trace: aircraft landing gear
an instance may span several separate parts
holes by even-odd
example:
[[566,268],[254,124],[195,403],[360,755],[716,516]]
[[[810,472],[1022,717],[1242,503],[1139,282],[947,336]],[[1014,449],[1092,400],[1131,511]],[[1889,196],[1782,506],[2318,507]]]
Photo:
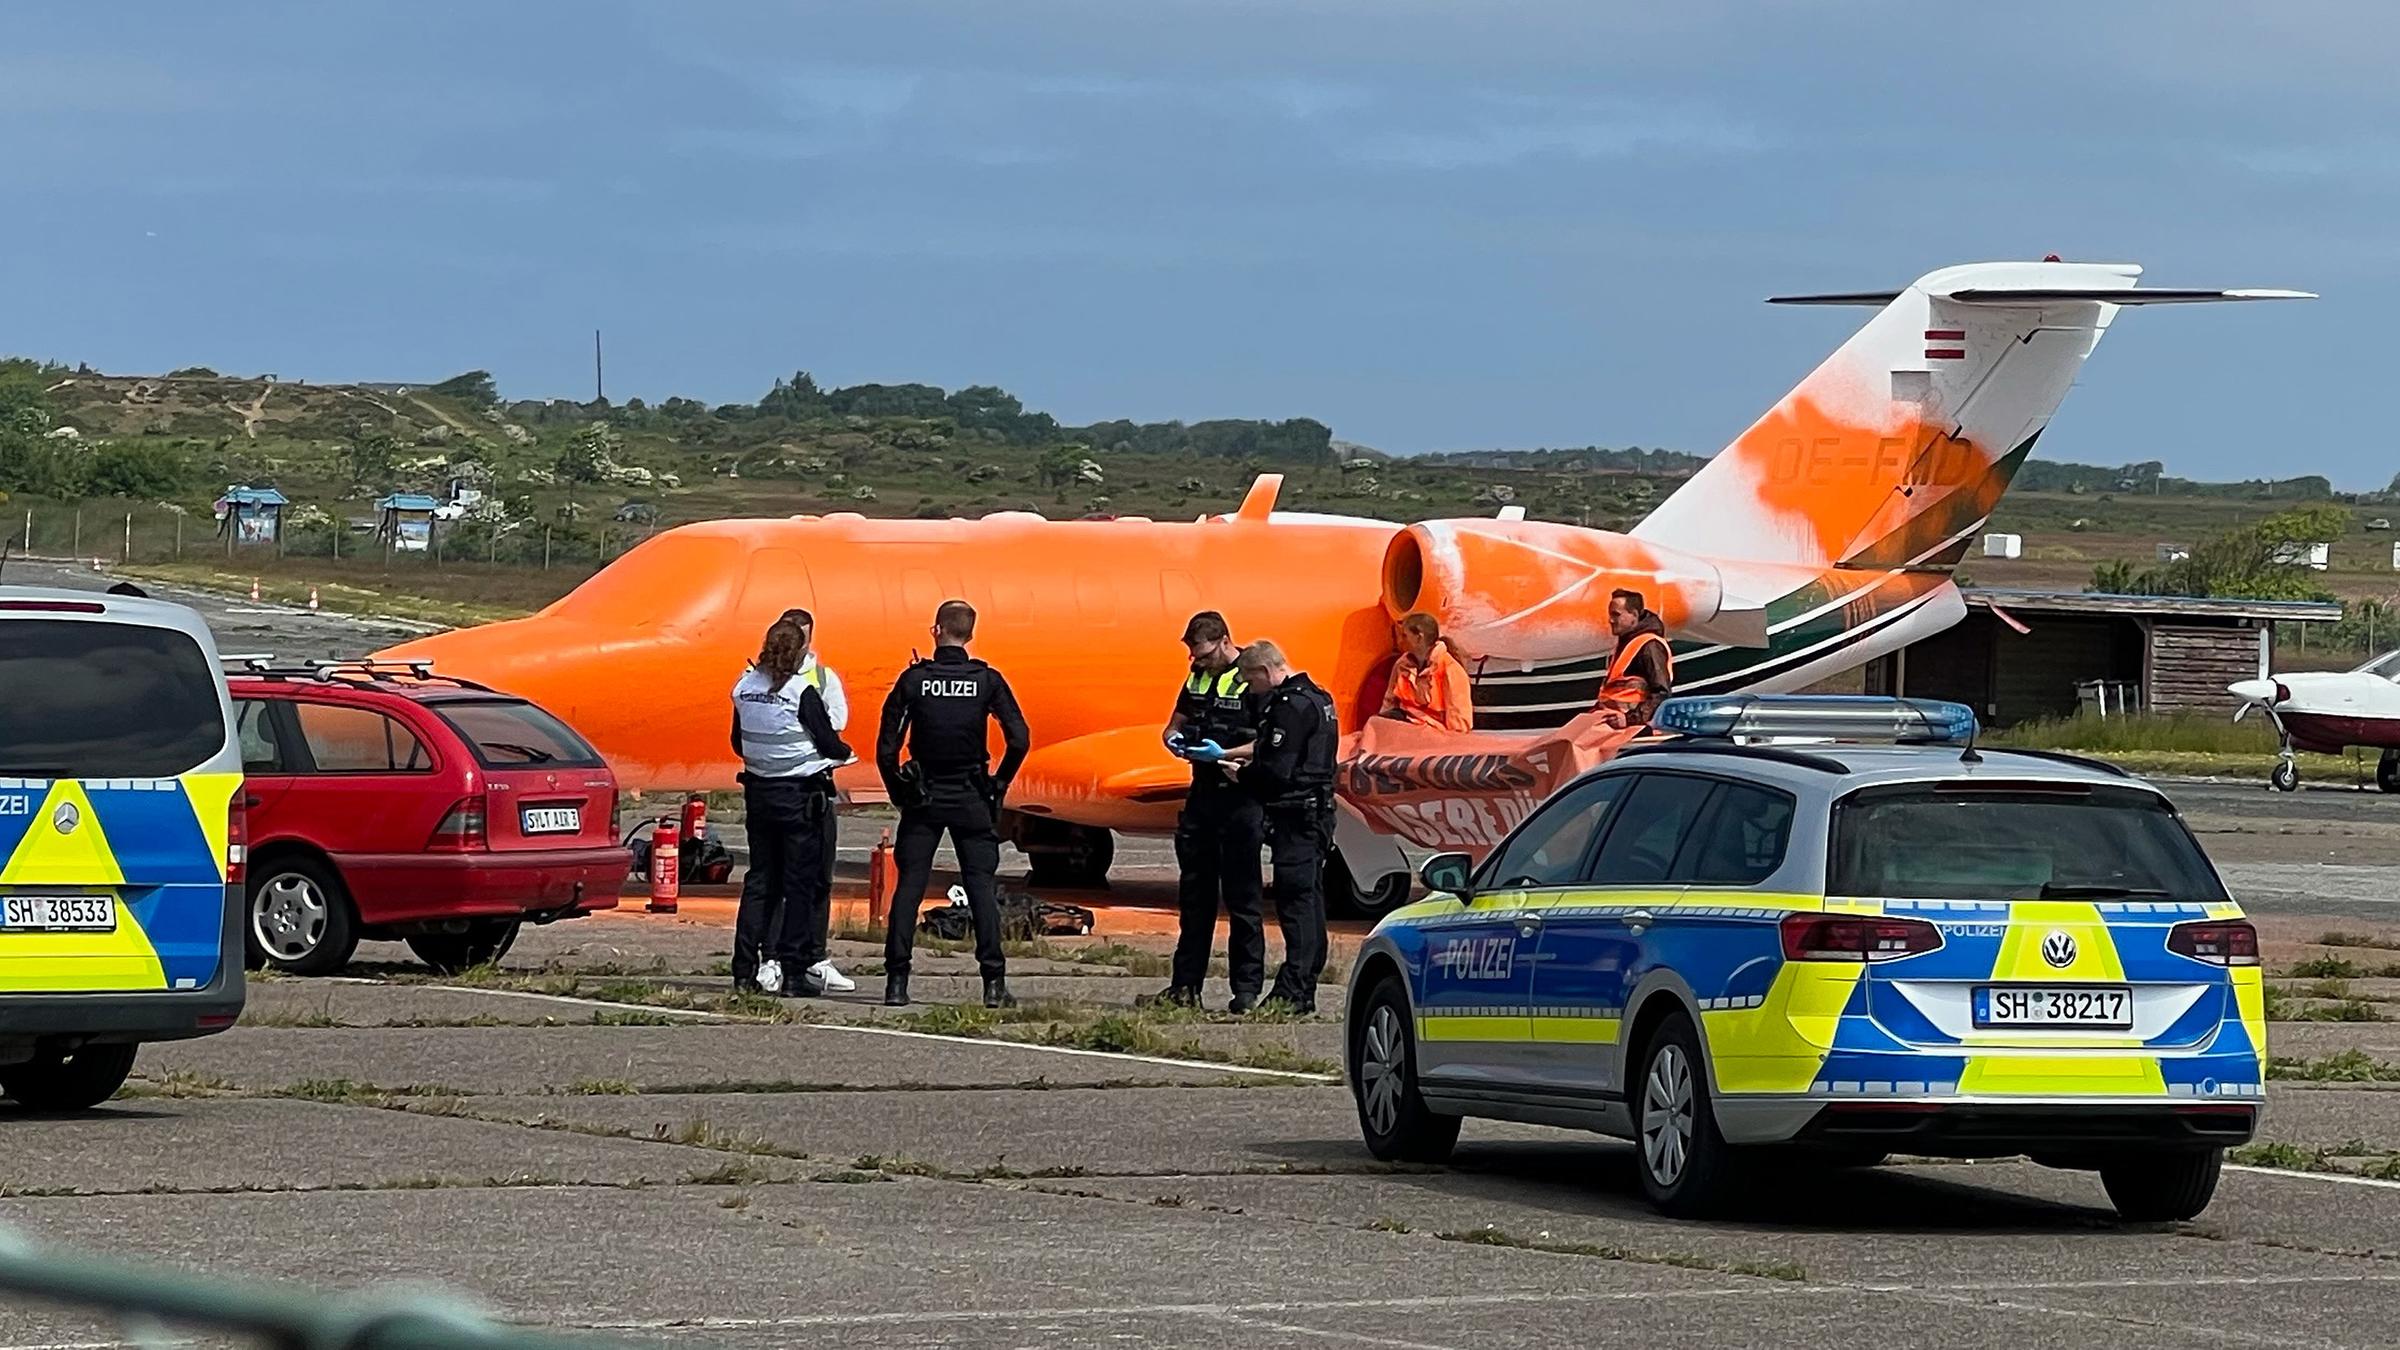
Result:
[[1029,863],[1028,883],[1033,885],[1096,889],[1105,887],[1114,852],[1114,836],[1109,830],[1005,812],[1001,833],[1027,855]]
[[2400,749],[2387,748],[2381,753],[2376,772],[2376,781],[2379,789],[2387,793],[2400,792]]
[[2281,752],[2281,757],[2270,773],[2269,784],[2271,790],[2287,793],[2297,791],[2298,777],[2294,753],[2287,744]]

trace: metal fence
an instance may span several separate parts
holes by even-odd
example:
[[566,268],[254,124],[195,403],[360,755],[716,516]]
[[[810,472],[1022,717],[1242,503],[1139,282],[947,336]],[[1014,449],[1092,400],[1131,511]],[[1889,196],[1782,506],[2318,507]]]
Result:
[[174,1327],[247,1337],[278,1350],[438,1350],[449,1347],[492,1347],[496,1350],[602,1350],[634,1343],[593,1337],[563,1337],[496,1322],[455,1295],[436,1290],[387,1290],[332,1296],[288,1286],[226,1280],[40,1246],[0,1227],[0,1292],[117,1320],[132,1345],[175,1344]]
[[207,512],[178,511],[155,503],[104,500],[64,501],[18,497],[0,507],[0,532],[19,554],[121,563],[307,557],[409,564],[479,563],[530,567],[591,566],[609,561],[667,526],[654,520],[634,522],[521,523],[505,530],[479,520],[433,520],[422,538],[394,539],[379,530],[359,530],[348,518],[286,520],[279,536],[263,542],[242,542]]

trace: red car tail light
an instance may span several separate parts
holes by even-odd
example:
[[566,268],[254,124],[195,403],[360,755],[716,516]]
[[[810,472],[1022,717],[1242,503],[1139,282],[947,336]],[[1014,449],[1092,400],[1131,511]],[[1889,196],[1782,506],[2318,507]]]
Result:
[[2206,963],[2223,967],[2256,966],[2260,964],[2258,937],[2254,925],[2246,921],[2227,921],[2211,920],[2178,924],[2169,930],[2167,950]]
[[239,784],[228,801],[225,864],[226,881],[230,885],[246,884],[247,853],[246,784]]
[[438,824],[427,844],[428,851],[466,852],[483,850],[488,847],[486,799],[479,795],[462,799],[453,805]]
[[1786,915],[1779,926],[1786,960],[1870,962],[1897,959],[1932,951],[1942,946],[1940,932],[1926,920],[1810,913]]

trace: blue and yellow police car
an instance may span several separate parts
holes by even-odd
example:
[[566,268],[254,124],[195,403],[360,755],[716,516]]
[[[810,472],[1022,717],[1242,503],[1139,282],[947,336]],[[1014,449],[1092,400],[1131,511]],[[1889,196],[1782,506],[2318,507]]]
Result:
[[1364,945],[1350,982],[1348,1064],[1366,1144],[1381,1159],[1446,1159],[1467,1115],[1582,1128],[1633,1140],[1647,1197],[1670,1214],[1709,1212],[1771,1159],[1784,1166],[1873,1164],[1890,1152],[1953,1157],[2029,1156],[2048,1165],[2096,1170],[2121,1216],[2142,1222],[2190,1218],[2210,1202],[2226,1148],[2251,1138],[2263,1100],[2264,1007],[2257,935],[2165,795],[2111,765],[2043,752],[1975,749],[1972,711],[1926,700],[1742,695],[1669,700],[1653,725],[1681,735],[1629,749],[1555,794],[1481,863],[1438,855],[1421,872],[1433,895],[1385,917]]
[[34,1110],[82,1109],[111,1097],[129,1074],[139,1043],[209,1034],[233,1025],[244,998],[241,951],[242,766],[227,687],[210,634],[197,613],[148,598],[0,586],[0,1092]]

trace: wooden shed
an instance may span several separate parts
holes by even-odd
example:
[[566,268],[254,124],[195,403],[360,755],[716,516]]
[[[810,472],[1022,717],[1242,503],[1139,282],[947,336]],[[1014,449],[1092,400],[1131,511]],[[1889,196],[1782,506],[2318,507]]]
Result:
[[2275,624],[2331,622],[2342,617],[2338,604],[1965,588],[1968,616],[1952,628],[1877,659],[1865,671],[1865,691],[1945,699],[1969,704],[1990,727],[2040,718],[2071,716],[2083,707],[2104,711],[2219,712],[2233,707],[2226,685],[2267,672],[2275,663]]

